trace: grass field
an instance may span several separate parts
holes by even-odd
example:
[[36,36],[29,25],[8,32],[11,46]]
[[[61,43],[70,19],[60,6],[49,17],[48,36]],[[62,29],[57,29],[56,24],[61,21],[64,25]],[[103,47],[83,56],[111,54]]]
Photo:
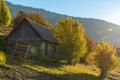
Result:
[[[52,61],[38,60],[37,59],[33,60],[29,59],[25,60],[27,59],[22,59],[18,61],[14,60],[15,61],[9,61],[13,59],[10,58],[12,58],[10,54],[8,55],[7,56],[7,65],[0,65],[0,74],[3,74],[0,77],[3,80],[97,80],[97,76],[99,75],[99,69],[97,69],[94,65],[78,64],[74,65],[76,66],[70,66],[56,62]],[[119,77],[120,76],[119,73],[120,71],[119,70],[120,68],[117,68],[117,69],[113,71],[110,75],[109,79],[106,80],[119,80],[118,76]],[[116,77],[117,75],[117,79]]]
[[[93,66],[87,65],[89,66],[82,64],[78,64],[74,66],[62,65],[61,66],[59,65],[53,64],[53,62],[49,62],[49,64],[46,63],[48,62],[44,63],[43,61],[41,62],[39,63],[41,64],[26,64],[26,62],[21,64],[22,65],[13,65],[15,64],[9,65],[5,65],[1,66],[3,65],[0,66],[1,72],[3,75],[2,74],[1,78],[7,80],[5,79],[13,80],[11,79],[19,80],[24,79],[22,78],[29,80],[27,79],[36,80],[97,80],[98,72],[99,72],[97,68],[96,68]],[[32,61],[34,62],[33,59]],[[94,67],[94,69],[92,68]],[[44,79],[41,79],[42,78]]]

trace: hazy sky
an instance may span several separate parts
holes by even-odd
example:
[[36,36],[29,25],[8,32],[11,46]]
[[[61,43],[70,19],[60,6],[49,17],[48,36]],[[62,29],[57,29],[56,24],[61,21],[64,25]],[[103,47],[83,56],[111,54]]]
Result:
[[94,18],[96,18],[106,20],[120,25],[120,0],[5,0],[11,2],[14,4],[18,4],[32,7],[45,9],[50,11],[58,13],[65,14],[78,17]]

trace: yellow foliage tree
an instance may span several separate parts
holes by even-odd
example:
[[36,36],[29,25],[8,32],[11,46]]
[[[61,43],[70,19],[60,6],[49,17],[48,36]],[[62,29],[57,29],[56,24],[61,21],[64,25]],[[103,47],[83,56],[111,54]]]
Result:
[[116,67],[117,65],[117,59],[116,52],[116,48],[105,40],[104,39],[101,43],[97,44],[95,58],[95,63],[97,67],[101,69],[101,72],[99,76],[100,80],[102,80],[107,77],[107,75],[109,72],[110,71]]
[[12,19],[10,11],[5,1],[6,0],[0,0],[0,24],[7,26],[11,23],[11,19]]
[[87,51],[86,44],[85,31],[81,24],[77,21],[72,19],[73,18],[68,17],[66,18],[64,18],[59,21],[56,26],[54,30],[55,31],[55,35],[57,39],[60,44],[60,51],[59,49],[60,54],[64,54],[62,55],[67,59],[68,63],[73,64],[71,63],[75,63],[80,60],[81,56],[82,58],[83,56],[86,52]]

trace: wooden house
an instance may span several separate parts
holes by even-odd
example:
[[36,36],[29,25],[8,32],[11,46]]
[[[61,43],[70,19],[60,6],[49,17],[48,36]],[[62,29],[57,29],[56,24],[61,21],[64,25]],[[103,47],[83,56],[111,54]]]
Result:
[[56,38],[55,40],[54,34],[52,30],[42,25],[35,22],[30,19],[25,17],[21,22],[20,24],[15,27],[7,37],[8,49],[11,53],[16,54],[14,55],[22,56],[26,57],[30,55],[42,55],[51,56],[55,54],[56,53],[57,43]]

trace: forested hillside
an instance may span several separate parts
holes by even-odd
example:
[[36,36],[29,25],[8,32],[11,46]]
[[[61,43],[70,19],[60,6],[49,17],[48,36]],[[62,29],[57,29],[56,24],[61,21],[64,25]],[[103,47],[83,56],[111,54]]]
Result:
[[[119,45],[120,45],[120,36],[119,38],[120,32],[120,26],[109,22],[105,22],[107,21],[97,19],[89,18],[73,17],[75,19],[79,20],[83,25],[86,31],[86,33],[96,40],[98,41],[102,40],[100,39],[103,38],[103,37],[108,39],[108,41],[114,44]],[[20,5],[15,5],[11,3],[7,2],[8,5],[12,14],[13,19],[19,11],[35,12],[41,12],[46,19],[48,19],[49,22],[53,24],[57,24],[56,23],[60,18],[67,17],[67,15],[64,15],[48,11],[47,11],[43,9],[34,8],[22,6]]]

